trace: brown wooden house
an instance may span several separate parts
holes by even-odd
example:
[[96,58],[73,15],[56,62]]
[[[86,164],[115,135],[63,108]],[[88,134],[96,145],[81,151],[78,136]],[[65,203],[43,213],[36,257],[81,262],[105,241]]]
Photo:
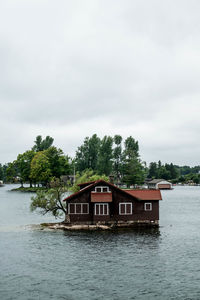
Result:
[[127,224],[134,225],[139,224],[158,225],[159,221],[159,200],[162,200],[161,194],[159,190],[123,190],[112,184],[103,180],[96,181],[80,184],[80,190],[64,199],[67,203],[67,213],[65,222],[72,224],[83,224],[87,225],[94,224],[102,224],[122,226]]

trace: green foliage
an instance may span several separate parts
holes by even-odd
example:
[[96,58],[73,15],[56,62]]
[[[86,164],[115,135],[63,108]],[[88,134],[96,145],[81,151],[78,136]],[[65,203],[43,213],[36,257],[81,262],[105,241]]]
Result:
[[118,183],[120,180],[121,171],[122,159],[122,137],[119,135],[115,135],[114,138],[114,142],[116,146],[115,147],[113,151],[113,171]]
[[159,177],[157,178],[159,178],[167,180],[171,179],[170,176],[171,178],[170,174],[170,171],[166,169],[166,167],[165,166],[161,166],[161,168],[159,170]]
[[191,179],[192,179],[192,180],[195,184],[199,184],[200,182],[200,175],[194,174],[193,175]]
[[10,191],[15,191],[26,192],[31,193],[29,192],[35,193],[39,191],[43,191],[41,190],[47,191],[47,188],[45,187],[17,187],[19,188],[15,188]]
[[48,136],[43,140],[41,135],[39,135],[36,137],[35,144],[32,148],[33,151],[38,152],[46,150],[50,147],[52,146],[54,139],[52,137]]
[[168,180],[172,180],[178,178],[179,174],[179,171],[176,166],[175,166],[171,163],[172,164],[168,164],[162,165],[161,161],[158,161],[158,163],[155,162],[151,162],[149,166],[148,178],[156,178]]
[[145,170],[143,165],[140,160],[140,159],[133,155],[133,157],[127,158],[124,161],[123,168],[123,174],[122,181],[127,184],[128,188],[131,185],[139,184],[143,184],[144,182],[145,174]]
[[99,153],[97,165],[98,173],[100,174],[104,174],[108,176],[110,175],[112,171],[112,167],[113,161],[112,162],[113,156],[113,152],[112,148],[113,142],[113,138],[109,136],[104,136],[104,137],[101,141],[99,149]]
[[76,152],[76,156],[75,159],[77,168],[80,172],[88,168],[89,168],[89,137],[86,137],[83,144],[79,147],[78,148]]
[[127,186],[138,184],[142,184],[144,181],[145,173],[145,169],[142,163],[139,158],[139,148],[138,143],[135,139],[130,136],[125,141],[125,148],[122,155],[123,160],[122,171],[122,181],[127,184]]
[[31,170],[30,177],[33,181],[34,182],[41,182],[45,184],[48,182],[52,174],[51,172],[49,159],[45,151],[41,151],[43,152],[37,152],[35,156],[33,158],[31,162]]
[[112,171],[112,147],[113,141],[112,137],[106,136],[101,140],[100,139],[95,133],[91,138],[87,137],[84,140],[83,144],[77,149],[76,154],[75,160],[76,164],[76,169],[80,172],[81,172],[87,169],[91,169],[96,172],[100,174],[104,174],[109,175]]
[[74,185],[72,186],[70,190],[73,192],[77,192],[80,189],[78,185],[79,184],[87,182],[94,181],[102,179],[103,180],[107,181],[110,179],[105,175],[101,175],[95,174],[93,170],[91,169],[86,169],[85,171],[81,173],[77,173],[76,176],[76,181]]
[[70,159],[67,155],[64,155],[63,151],[53,146],[51,146],[53,142],[53,137],[47,136],[43,141],[42,136],[37,136],[36,139],[35,144],[32,149],[18,155],[16,160],[4,166],[0,165],[0,176],[4,181],[9,182],[16,182],[20,181],[23,188],[23,183],[30,183],[30,187],[32,187],[32,183],[37,184],[41,183],[47,185],[51,177],[54,176],[59,178],[63,175],[69,175],[72,171]]
[[178,177],[179,176],[179,172],[177,168],[171,163],[172,164],[165,164],[165,167],[166,169],[169,173],[169,179],[174,179]]
[[83,144],[79,147],[78,148],[76,152],[76,156],[75,159],[77,168],[80,172],[86,170],[84,169],[92,168],[93,170],[97,170],[97,163],[99,151],[100,141],[100,137],[99,139],[95,133],[91,138],[87,137],[84,140]]
[[48,158],[49,163],[52,176],[59,178],[60,178],[61,175],[65,174],[65,175],[69,174],[70,170],[69,161],[69,157],[64,155],[63,151],[60,149],[58,149],[54,146],[50,147],[45,151],[45,154]]
[[196,184],[199,184],[200,182],[200,166],[191,167],[187,166],[177,166],[177,165],[175,166],[177,170],[179,175],[181,175],[177,178],[176,182],[186,183],[190,183],[192,182]]
[[65,187],[62,186],[60,181],[58,179],[54,179],[50,184],[51,188],[46,191],[38,191],[36,195],[31,198],[31,202],[30,209],[32,212],[36,210],[41,214],[44,215],[48,213],[52,214],[55,217],[62,217],[66,212],[66,205],[63,201],[63,200],[66,196],[67,191]]
[[35,154],[36,153],[32,150],[29,150],[22,154],[19,154],[16,161],[17,171],[18,169],[18,175],[20,178],[20,179],[22,186],[24,182],[30,182],[30,186],[32,185],[30,173],[31,173],[31,162]]
[[148,178],[158,178],[158,170],[157,163],[155,162],[151,162],[149,166]]
[[125,140],[125,147],[123,155],[126,159],[129,159],[133,157],[137,157],[138,159],[139,155],[139,148],[138,141],[137,141],[131,136],[129,137]]
[[[101,140],[95,133],[90,137],[86,137],[82,145],[78,147],[77,151],[74,159],[70,159],[69,156],[65,155],[62,150],[53,146],[53,137],[47,136],[43,140],[41,134],[37,136],[32,149],[18,155],[16,160],[3,166],[0,163],[0,180],[8,182],[15,182],[20,179],[22,186],[24,182],[32,184],[41,183],[47,186],[52,176],[59,178],[64,175],[71,175],[75,173],[81,174],[79,177],[83,175],[85,171],[89,169],[93,171],[93,175],[98,174],[104,176],[114,175],[114,180],[118,183],[123,182],[129,185],[143,183],[146,172],[148,178],[161,178],[175,182],[185,182],[192,181],[198,184],[199,178],[200,166],[191,167],[187,166],[179,166],[171,164],[162,164],[160,160],[157,162],[151,162],[148,169],[140,159],[138,142],[131,135],[123,142],[121,135],[109,136],[104,136]],[[85,175],[84,181],[88,181],[91,176]],[[197,176],[192,176],[193,173]]]
[[89,166],[87,166],[95,171],[97,170],[97,166],[98,156],[100,144],[100,137],[99,139],[95,133],[89,140]]
[[184,183],[192,183],[199,184],[200,182],[200,174],[188,173],[190,174],[185,175],[184,178]]
[[[122,178],[126,181],[128,180],[128,182],[131,180],[133,184],[143,181],[144,175],[144,168],[139,158],[139,149],[138,142],[131,136],[126,139],[124,145],[124,151],[122,145],[122,137],[119,135],[115,135],[113,139],[111,136],[104,136],[101,140],[95,133],[91,138],[86,137],[83,144],[79,147],[76,152],[75,163],[74,169],[80,173],[87,169],[92,169],[96,173],[101,175],[104,174],[108,176],[112,174],[117,182],[120,182]],[[130,170],[133,170],[136,174],[132,175],[132,179],[130,179]]]
[[148,178],[159,178],[169,180],[173,183],[192,183],[199,184],[200,182],[200,173],[199,175],[200,170],[200,166],[191,167],[187,166],[183,166],[173,165],[172,163],[168,164],[167,163],[163,165],[159,160],[158,163],[154,162],[151,162],[149,166]]
[[8,164],[4,164],[2,167],[3,171],[3,181],[6,182],[7,178],[6,177],[6,173],[8,166]]
[[132,158],[126,163],[125,168],[126,168],[124,174],[123,178],[123,182],[127,184],[128,187],[130,187],[130,185],[134,185],[143,184],[144,182],[145,175],[145,171],[140,161],[141,160],[135,159],[137,158]]
[[8,167],[8,164],[2,165],[1,163],[0,165],[0,180],[3,180],[1,181],[6,182],[6,171]]
[[6,181],[9,182],[15,182],[15,178],[18,176],[18,172],[17,168],[16,161],[11,162],[13,163],[9,163],[7,164],[6,173]]
[[0,180],[2,181],[4,179],[4,175],[3,168],[2,164],[0,164]]

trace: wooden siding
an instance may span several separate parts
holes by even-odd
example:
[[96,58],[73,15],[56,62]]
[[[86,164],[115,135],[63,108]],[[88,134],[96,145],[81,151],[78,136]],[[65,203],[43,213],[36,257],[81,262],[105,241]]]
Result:
[[104,202],[109,203],[107,202],[112,202],[112,194],[111,192],[105,193],[91,192],[91,202]]
[[92,223],[93,221],[92,214],[93,216],[93,206],[91,202],[90,201],[90,191],[88,191],[82,194],[78,197],[69,201],[68,203],[88,203],[89,205],[89,214],[70,214],[70,222],[73,223]]
[[[89,203],[89,214],[69,214],[70,222],[76,224],[82,223],[89,224],[94,224],[98,222],[116,222],[120,221],[124,222],[131,221],[155,221],[159,220],[159,200],[148,200],[144,201],[144,200],[140,201],[136,198],[129,194],[124,194],[126,193],[120,191],[113,188],[110,188],[112,198],[112,202],[106,201],[108,202],[103,202],[104,203],[108,203],[109,211],[109,215],[95,215],[95,203],[101,203],[101,201],[97,202],[92,202],[92,198],[94,193],[90,193],[93,191],[88,190],[74,198],[67,201],[69,203]],[[119,203],[132,203],[132,214],[122,215],[119,214]],[[145,211],[144,207],[146,203],[152,203],[152,211]],[[99,192],[95,194],[100,194]]]
[[158,184],[158,188],[161,189],[171,189],[171,185],[169,184]]

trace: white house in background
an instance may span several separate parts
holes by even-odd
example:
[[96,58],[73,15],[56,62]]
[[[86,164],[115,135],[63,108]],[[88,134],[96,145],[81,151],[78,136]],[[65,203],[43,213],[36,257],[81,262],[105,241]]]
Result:
[[163,179],[155,179],[153,180],[148,182],[147,185],[148,183],[148,188],[151,189],[172,189],[172,183],[170,183],[170,182]]

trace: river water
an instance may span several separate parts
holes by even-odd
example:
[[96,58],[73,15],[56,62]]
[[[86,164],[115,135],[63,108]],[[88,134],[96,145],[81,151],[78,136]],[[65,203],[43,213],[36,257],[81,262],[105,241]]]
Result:
[[8,185],[0,188],[0,300],[59,299],[75,300],[84,299],[107,299],[111,300],[142,299],[200,299],[200,187],[177,187],[170,191],[162,191],[163,201],[160,202],[160,228],[151,230],[134,230],[110,232],[75,232],[53,231],[42,231],[30,224],[54,221],[52,217],[43,216],[30,212],[29,207],[31,194],[8,191],[13,187]]

